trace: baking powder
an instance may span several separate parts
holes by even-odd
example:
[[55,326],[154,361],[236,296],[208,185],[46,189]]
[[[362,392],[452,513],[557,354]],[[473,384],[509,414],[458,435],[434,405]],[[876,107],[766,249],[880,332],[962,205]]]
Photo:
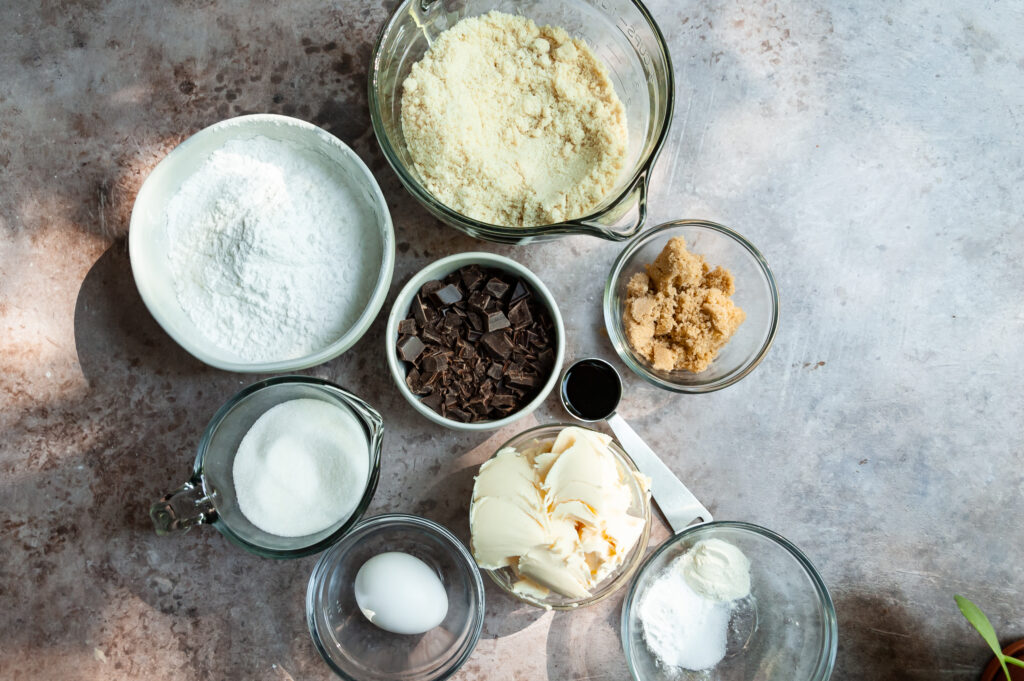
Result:
[[182,185],[169,202],[166,223],[169,245],[168,258],[177,298],[184,311],[210,343],[244,361],[284,360],[312,354],[338,339],[352,326],[370,299],[381,261],[379,241],[366,238],[374,223],[370,205],[358,192],[339,179],[337,169],[318,153],[262,136],[228,142],[215,151]]

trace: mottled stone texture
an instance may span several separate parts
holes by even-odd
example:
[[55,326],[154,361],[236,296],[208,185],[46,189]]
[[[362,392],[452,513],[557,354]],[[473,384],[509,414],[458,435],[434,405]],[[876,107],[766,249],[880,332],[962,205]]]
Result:
[[[984,607],[1006,640],[1024,636],[1024,501],[1022,495],[1024,344],[1024,159],[1024,14],[1020,3],[661,2],[650,7],[670,40],[679,89],[673,130],[653,178],[652,221],[703,216],[736,227],[761,247],[778,276],[783,301],[781,331],[764,364],[742,383],[716,394],[690,397],[662,393],[629,376],[622,411],[719,517],[762,523],[795,541],[819,567],[836,600],[842,636],[835,679],[972,680],[987,654],[953,607],[952,593],[966,593]],[[279,563],[245,555],[206,527],[174,540],[154,537],[146,514],[148,502],[185,479],[200,432],[218,405],[251,379],[207,369],[176,346],[145,311],[132,282],[124,239],[133,197],[147,172],[186,135],[226,117],[259,110],[290,114],[321,124],[353,147],[376,173],[393,212],[399,246],[393,294],[412,272],[439,256],[473,248],[510,254],[538,272],[560,300],[569,332],[568,357],[612,354],[598,309],[604,275],[620,247],[582,238],[516,249],[475,242],[433,221],[406,195],[380,154],[370,128],[364,93],[371,43],[392,2],[289,2],[84,0],[80,3],[12,0],[0,4],[0,672],[1,679],[328,679],[304,626],[303,593],[314,558]],[[466,507],[475,467],[500,437],[455,434],[430,425],[407,407],[384,372],[381,316],[364,339],[346,355],[311,371],[367,396],[385,415],[388,429],[381,484],[370,512],[407,511],[438,519],[466,537]],[[623,679],[627,674],[617,635],[621,595],[581,613],[544,614],[518,605],[489,587],[485,636],[458,679]],[[535,415],[538,421],[566,418],[553,399]]]

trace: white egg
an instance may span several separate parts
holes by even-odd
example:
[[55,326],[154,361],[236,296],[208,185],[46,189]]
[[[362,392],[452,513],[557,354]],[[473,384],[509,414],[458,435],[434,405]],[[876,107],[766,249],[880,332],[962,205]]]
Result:
[[448,608],[447,594],[441,581],[432,568],[416,557],[400,552],[386,552],[369,559],[359,568],[354,585],[356,602],[362,613],[370,622],[387,631],[399,634],[421,634],[437,626],[445,619]]

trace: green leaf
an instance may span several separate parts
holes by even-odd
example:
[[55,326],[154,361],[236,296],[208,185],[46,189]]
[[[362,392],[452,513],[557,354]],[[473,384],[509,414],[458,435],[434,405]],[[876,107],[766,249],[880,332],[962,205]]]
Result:
[[1006,659],[1002,652],[995,630],[987,616],[973,602],[959,595],[955,595],[954,597],[960,611],[967,620],[978,632],[990,647],[1001,665],[1007,679],[1011,679],[1006,663]]

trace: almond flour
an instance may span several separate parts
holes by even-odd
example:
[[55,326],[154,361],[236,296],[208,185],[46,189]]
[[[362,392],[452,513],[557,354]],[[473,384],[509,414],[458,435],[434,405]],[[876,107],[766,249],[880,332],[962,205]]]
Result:
[[415,166],[428,190],[444,204],[473,219],[505,226],[531,226],[551,224],[584,216],[599,204],[614,187],[625,165],[628,137],[625,112],[603,65],[582,40],[571,38],[563,28],[538,25],[524,17],[494,12],[463,20],[440,35],[403,84],[402,119],[404,135]]

